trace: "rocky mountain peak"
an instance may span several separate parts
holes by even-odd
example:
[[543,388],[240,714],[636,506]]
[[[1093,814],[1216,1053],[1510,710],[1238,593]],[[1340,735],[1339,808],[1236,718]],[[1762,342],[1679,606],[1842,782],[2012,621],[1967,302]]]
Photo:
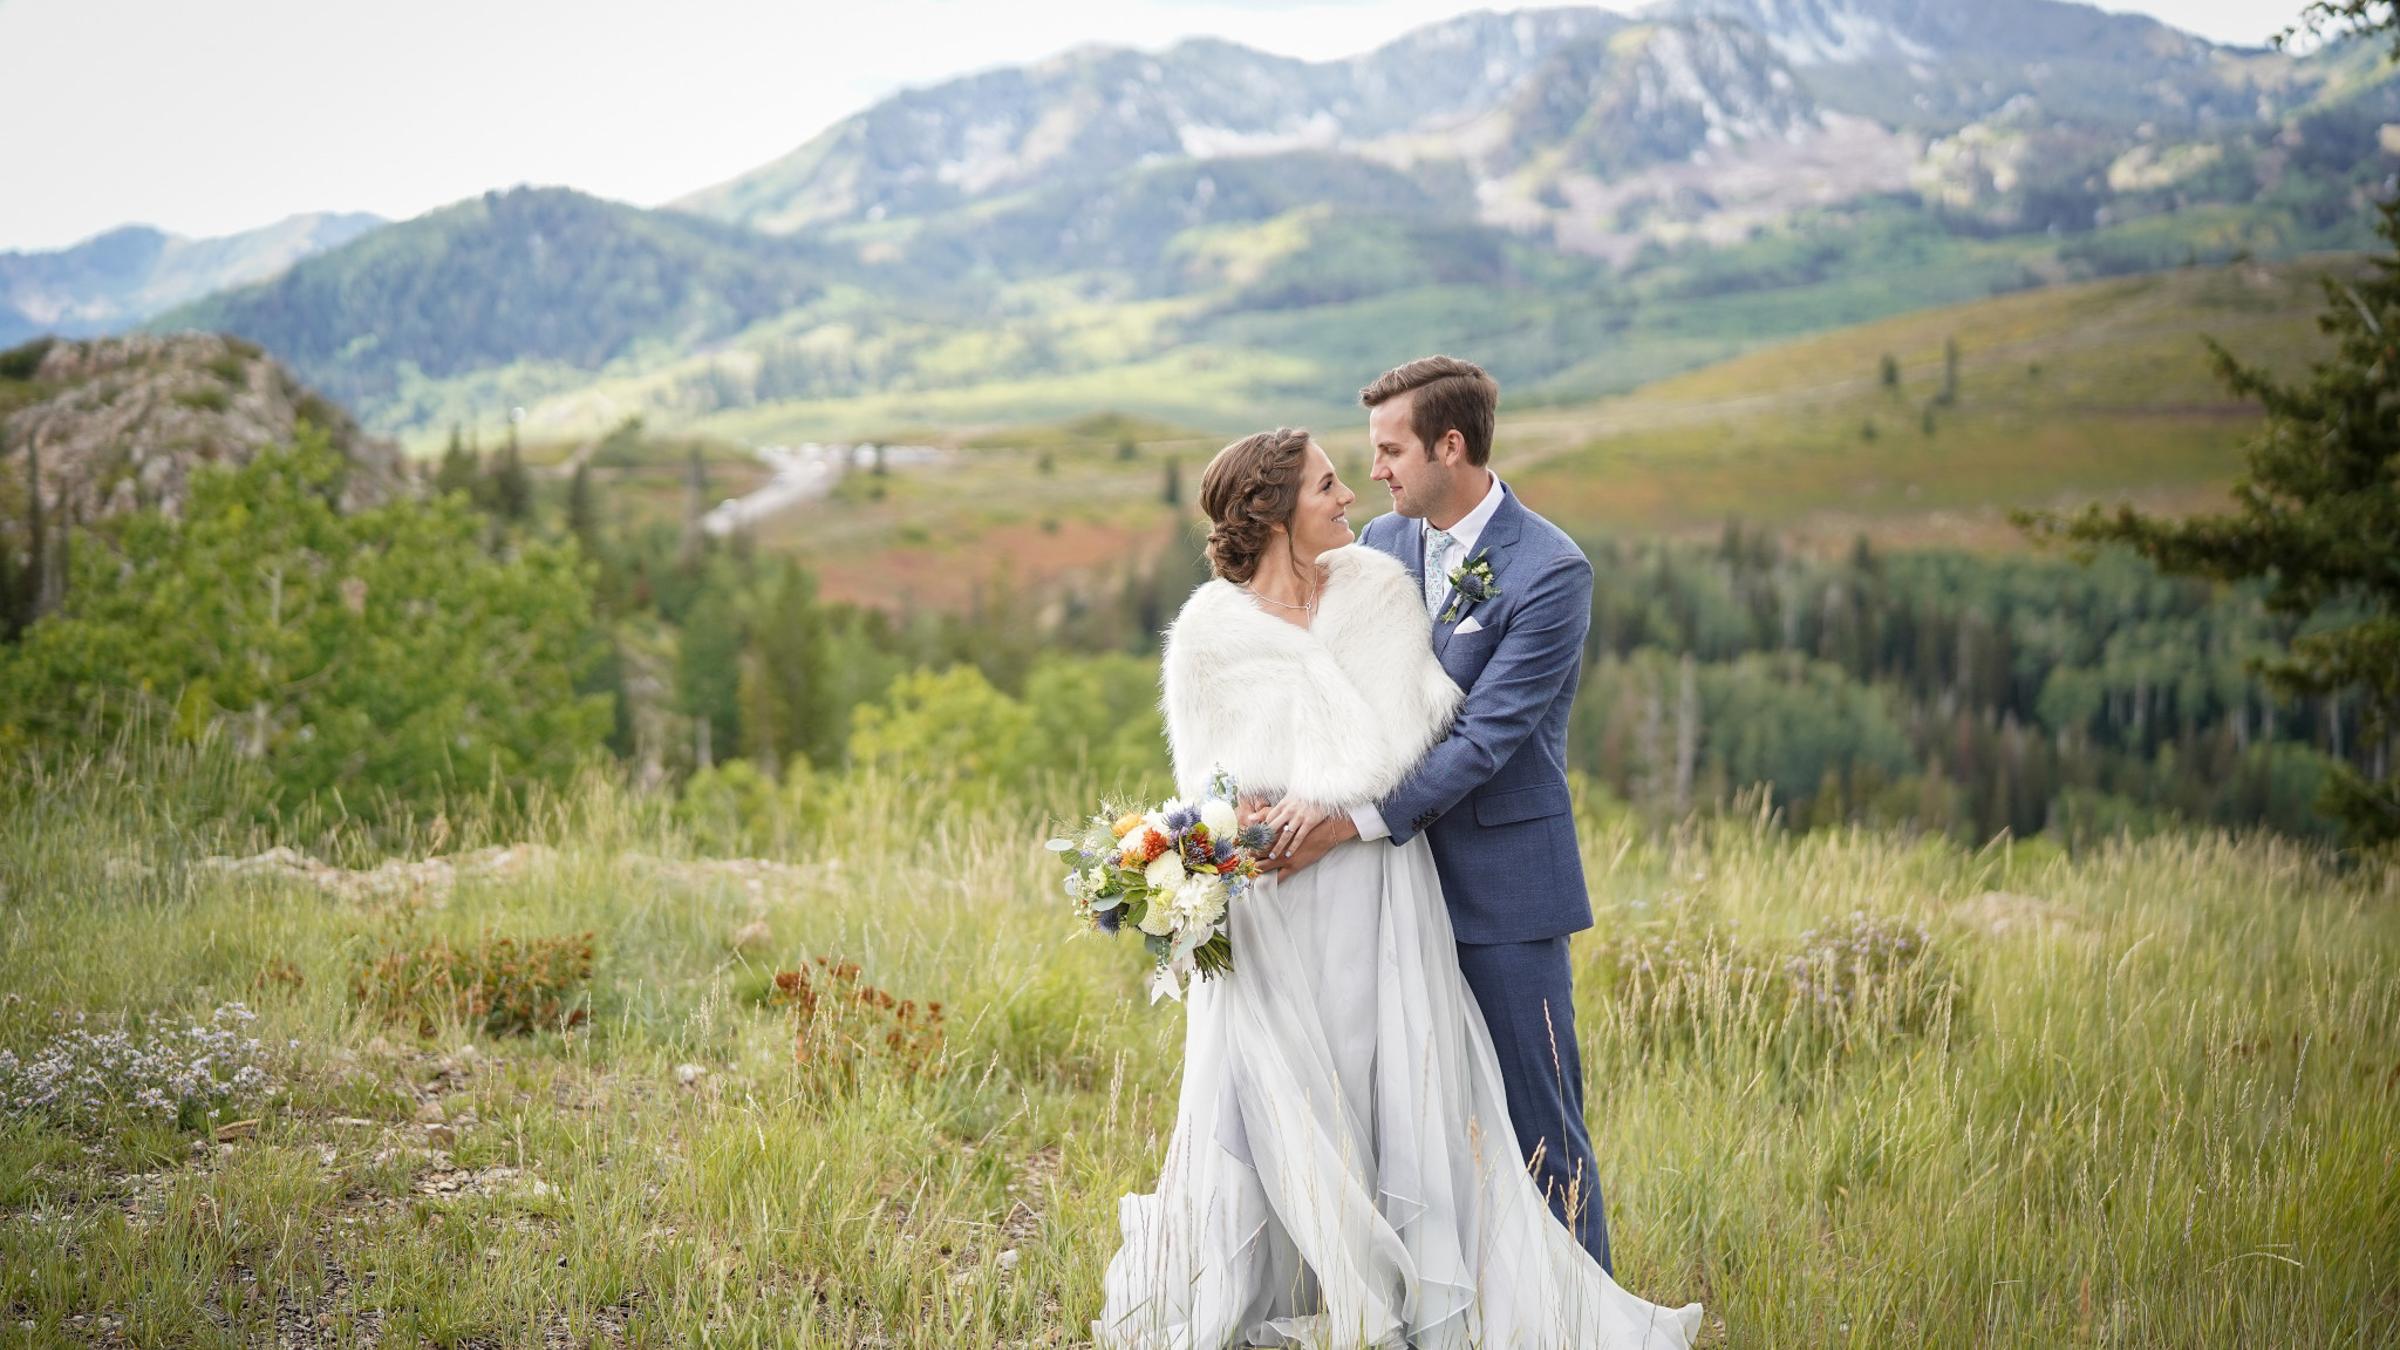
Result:
[[1361,56],[1326,62],[1299,61],[1216,39],[1192,39],[1155,52],[1089,46],[1034,64],[983,72],[894,96],[836,125],[773,164],[675,202],[684,209],[784,234],[824,223],[936,212],[981,197],[1052,183],[1062,176],[1116,174],[1159,158],[1259,155],[1359,142],[1462,119],[1487,109],[1561,45],[1619,29],[1626,21],[1607,11],[1587,8],[1470,14],[1422,28]]
[[1646,18],[1723,18],[1762,33],[1793,67],[1889,62],[1933,62],[1977,58],[2023,60],[2129,57],[2146,61],[2204,59],[2212,45],[2145,16],[2113,13],[2065,0],[1661,0],[1644,12]]
[[1724,20],[1700,19],[1639,24],[1561,48],[1526,81],[1507,106],[1508,132],[1495,140],[1508,156],[1490,167],[1505,167],[1512,158],[1535,154],[1551,164],[1606,176],[1651,164],[1687,161],[1715,149],[1767,138],[1791,138],[1818,126],[1817,108],[1769,41],[1749,28]]

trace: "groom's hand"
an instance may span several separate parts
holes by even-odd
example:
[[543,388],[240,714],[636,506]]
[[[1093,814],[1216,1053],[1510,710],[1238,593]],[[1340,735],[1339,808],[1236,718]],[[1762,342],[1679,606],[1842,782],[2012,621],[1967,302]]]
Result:
[[1336,845],[1358,838],[1357,826],[1346,811],[1332,812],[1306,830],[1291,844],[1260,864],[1262,872],[1287,874],[1295,873],[1319,860]]

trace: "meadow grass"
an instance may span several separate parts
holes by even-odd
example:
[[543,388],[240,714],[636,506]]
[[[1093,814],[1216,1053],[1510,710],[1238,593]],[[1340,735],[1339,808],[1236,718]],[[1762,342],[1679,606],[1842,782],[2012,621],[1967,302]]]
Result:
[[[1073,811],[1102,785],[1054,780],[1016,809],[955,806],[932,784],[839,779],[816,832],[793,839],[780,865],[707,866],[663,805],[596,774],[517,813],[472,800],[378,840],[320,813],[267,829],[210,824],[223,784],[204,755],[101,753],[74,768],[20,773],[0,812],[0,1047],[28,1056],[66,1015],[153,1025],[248,1001],[285,1091],[185,1129],[119,1112],[76,1125],[38,1114],[0,1115],[0,1344],[536,1344],[1042,1345],[1081,1342],[1115,1238],[1115,1197],[1150,1186],[1173,1112],[1180,1010],[1143,1003],[1137,948],[1073,939],[1038,814]],[[2400,880],[2281,840],[2200,834],[2120,841],[2074,857],[2043,843],[1956,844],[1857,830],[1792,837],[1752,817],[1694,821],[1661,834],[1625,817],[1580,821],[1599,923],[1575,942],[1589,1112],[1622,1282],[1664,1302],[1705,1301],[1713,1346],[2389,1344],[2400,1303]],[[445,1019],[430,1038],[362,1009],[351,973],[399,946],[592,932],[596,951],[579,1026],[511,1037]],[[914,1064],[866,1045],[846,1076],[796,1062],[794,1016],[771,997],[774,975],[826,954],[898,997],[946,1005],[941,1052]],[[288,843],[345,867],[522,840],[544,846],[441,891],[359,897],[201,863]],[[1794,953],[1843,949],[1853,919],[1923,936],[1929,963],[1894,977],[1857,967],[1844,1004],[1793,996]]]

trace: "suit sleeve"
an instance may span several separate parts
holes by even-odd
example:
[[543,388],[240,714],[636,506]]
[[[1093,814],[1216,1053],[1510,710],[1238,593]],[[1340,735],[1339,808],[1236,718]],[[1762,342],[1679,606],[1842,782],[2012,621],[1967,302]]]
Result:
[[1534,578],[1528,593],[1462,704],[1449,733],[1401,784],[1375,805],[1396,846],[1421,832],[1494,775],[1513,756],[1576,676],[1590,623],[1593,574],[1588,560],[1573,555]]

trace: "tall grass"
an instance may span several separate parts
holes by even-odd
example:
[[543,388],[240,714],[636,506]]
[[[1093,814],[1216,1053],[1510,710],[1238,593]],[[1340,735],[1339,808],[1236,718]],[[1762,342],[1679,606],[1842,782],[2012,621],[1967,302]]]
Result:
[[[0,1343],[255,1344],[304,1326],[327,1343],[977,1345],[1071,1343],[1095,1311],[1119,1194],[1150,1187],[1173,1112],[1179,1013],[1141,1001],[1141,957],[1130,944],[1074,940],[1036,817],[1074,809],[1103,786],[1060,782],[1027,808],[956,808],[915,782],[848,781],[783,869],[702,867],[672,812],[603,773],[515,805],[464,796],[405,839],[369,838],[335,813],[241,828],[210,824],[237,787],[211,753],[120,746],[14,777],[0,812],[0,1047],[30,1053],[66,1014],[150,1024],[245,999],[277,1056],[283,1095],[225,1109],[226,1139],[130,1117],[108,1128],[0,1115]],[[2121,843],[2078,856],[2024,843],[1982,849],[1856,830],[1794,837],[1745,819],[1694,822],[1664,837],[1596,818],[1582,823],[1600,925],[1576,941],[1588,1098],[1621,1281],[1650,1298],[1708,1303],[1712,1343],[1746,1346],[2388,1344],[2400,1306],[2400,882],[2275,839],[2198,835]],[[354,999],[352,972],[407,944],[582,933],[598,935],[579,1027],[494,1038],[450,1019],[428,1040]],[[899,997],[945,1004],[945,1037],[932,1064],[811,1079],[772,977],[825,954]],[[224,875],[201,859],[295,841],[354,866],[393,846],[448,852],[506,839],[545,845],[517,870],[462,874],[448,895],[348,900],[288,880]],[[1924,956],[1856,964],[1831,1002],[1795,994],[1795,970],[1834,970],[1862,931],[1920,934]]]

